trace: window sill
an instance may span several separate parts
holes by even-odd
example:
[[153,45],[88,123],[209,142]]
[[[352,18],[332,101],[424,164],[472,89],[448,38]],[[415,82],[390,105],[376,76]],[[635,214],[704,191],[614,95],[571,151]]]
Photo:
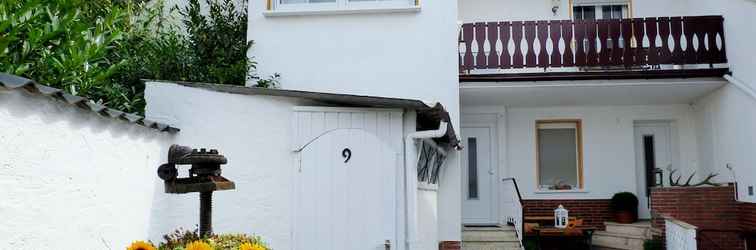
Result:
[[576,189],[574,190],[538,190],[533,193],[538,194],[554,194],[573,193],[589,193],[589,191],[581,189]]
[[386,13],[415,13],[420,12],[421,8],[418,6],[412,6],[410,7],[379,7],[357,8],[332,8],[304,10],[272,10],[263,12],[264,17],[299,16],[331,15],[367,14]]

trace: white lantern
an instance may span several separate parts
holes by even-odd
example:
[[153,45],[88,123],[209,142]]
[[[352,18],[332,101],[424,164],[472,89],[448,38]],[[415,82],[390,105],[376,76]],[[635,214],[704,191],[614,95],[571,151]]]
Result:
[[557,209],[554,210],[554,214],[555,222],[554,224],[556,228],[566,228],[569,220],[568,214],[568,210],[567,210],[560,204]]

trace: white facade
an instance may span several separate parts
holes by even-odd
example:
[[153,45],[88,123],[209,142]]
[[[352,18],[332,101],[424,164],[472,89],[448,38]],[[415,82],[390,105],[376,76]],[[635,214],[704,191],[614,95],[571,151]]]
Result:
[[0,249],[44,249],[67,248],[92,249],[120,249],[136,240],[147,238],[157,197],[152,195],[159,186],[155,170],[165,156],[171,138],[170,134],[130,123],[102,117],[74,106],[53,100],[45,96],[28,94],[22,90],[0,91],[0,179],[3,195],[0,204]]
[[[389,239],[393,249],[406,249],[405,241],[410,240],[412,249],[430,249],[436,246],[436,190],[417,190],[416,211],[406,202],[405,183],[416,176],[405,174],[403,137],[406,133],[415,131],[415,111],[332,107],[313,107],[322,104],[298,98],[232,94],[160,82],[150,82],[147,89],[148,117],[183,127],[174,142],[179,144],[216,148],[229,159],[229,164],[223,167],[223,175],[236,182],[236,190],[215,193],[214,198],[214,232],[239,232],[262,235],[273,249],[298,249],[297,244],[308,245],[319,237],[306,233],[313,229],[313,222],[323,225],[322,217],[309,212],[320,214],[339,210],[335,206],[343,203],[325,201],[342,196],[321,190],[330,181],[347,181],[352,184],[333,185],[333,191],[349,191],[346,196],[369,200],[357,203],[345,202],[350,206],[370,206],[366,208],[352,207],[350,214],[382,212],[393,212],[395,223],[385,223],[397,227],[392,231],[381,231],[382,235],[395,234],[394,238],[381,236],[380,244]],[[388,170],[395,166],[395,175],[390,176],[396,185],[389,189],[372,189],[370,183],[383,184],[359,179],[339,179],[338,171],[334,170],[333,176],[321,171],[312,176],[312,172],[297,169],[316,166],[317,157],[335,157],[344,161],[342,152],[330,152],[328,147],[313,149],[322,139],[344,131],[362,131],[374,137],[387,147],[395,162],[384,162],[388,157],[370,160],[363,157],[379,155],[375,149],[368,149],[370,140],[353,141],[352,135],[342,138],[355,162],[361,163],[351,169],[365,168],[367,164],[381,164],[372,168]],[[197,219],[194,213],[198,208],[197,196],[166,194],[157,189],[154,216],[150,229],[150,239],[158,240],[164,233],[177,228],[193,228]],[[366,232],[378,228],[372,220],[380,216],[365,216],[364,223],[349,222],[354,226],[337,228],[343,230],[365,231],[360,237],[377,237]],[[367,193],[394,189],[394,196],[376,197]],[[418,214],[417,223],[407,221],[407,213]],[[342,249],[323,242],[320,249]],[[375,207],[376,203],[396,208],[392,210]],[[334,216],[334,226],[344,216]],[[374,179],[378,172],[365,175]],[[318,231],[318,235],[326,235],[326,231]],[[328,139],[334,142],[341,140],[337,138]],[[373,239],[367,242],[378,243]],[[387,199],[394,199],[391,204]],[[307,210],[314,206],[314,211]]]
[[[325,12],[311,12],[290,16],[272,16],[267,9],[266,1],[258,0],[249,3],[249,23],[248,38],[256,42],[250,54],[258,61],[258,72],[263,76],[279,72],[282,77],[281,87],[285,89],[404,98],[442,103],[450,114],[455,128],[459,126],[459,100],[457,72],[457,4],[453,1],[420,1],[419,10],[411,5],[413,1],[407,1],[411,10],[355,11],[350,14],[336,14]],[[421,227],[417,244],[423,249],[438,248],[438,241],[457,241],[461,240],[459,159],[456,154],[450,154],[444,167],[438,190],[420,190],[418,209],[431,212],[419,214]]]

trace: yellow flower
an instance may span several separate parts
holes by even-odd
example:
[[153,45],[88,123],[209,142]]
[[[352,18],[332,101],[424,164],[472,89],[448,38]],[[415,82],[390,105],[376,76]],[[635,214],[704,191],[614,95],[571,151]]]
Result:
[[266,248],[261,245],[256,243],[254,244],[247,242],[248,243],[244,243],[239,246],[239,250],[266,250]]
[[156,250],[156,248],[151,244],[147,242],[141,241],[134,241],[128,248],[127,246],[127,250]]
[[194,241],[194,242],[187,244],[185,250],[212,250],[212,248],[209,244],[202,241]]

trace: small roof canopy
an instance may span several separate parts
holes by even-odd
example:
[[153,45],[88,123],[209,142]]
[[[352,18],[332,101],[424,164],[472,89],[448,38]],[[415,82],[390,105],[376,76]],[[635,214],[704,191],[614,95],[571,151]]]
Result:
[[458,148],[460,144],[449,115],[442,104],[438,103],[430,105],[419,100],[398,98],[371,96],[317,92],[307,91],[252,87],[230,85],[203,83],[148,80],[144,81],[169,82],[189,87],[206,89],[213,91],[246,95],[260,95],[299,98],[316,101],[328,105],[354,107],[387,108],[397,108],[413,110],[417,111],[417,130],[420,131],[437,129],[441,121],[447,122],[447,132],[445,136],[433,140],[441,146],[446,147]]

